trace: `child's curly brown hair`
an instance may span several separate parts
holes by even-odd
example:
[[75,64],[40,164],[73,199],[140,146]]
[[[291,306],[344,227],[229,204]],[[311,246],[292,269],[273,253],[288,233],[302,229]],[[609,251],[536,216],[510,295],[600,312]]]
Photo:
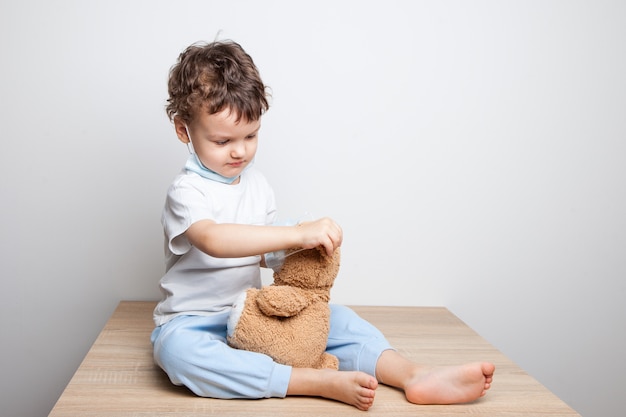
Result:
[[227,108],[236,113],[237,120],[257,121],[269,107],[266,88],[252,59],[238,43],[231,41],[218,41],[210,43],[197,43],[190,46],[179,55],[177,63],[170,70],[168,85],[169,96],[166,111],[171,121],[177,116],[186,123],[190,122],[198,111],[204,110],[213,115]]

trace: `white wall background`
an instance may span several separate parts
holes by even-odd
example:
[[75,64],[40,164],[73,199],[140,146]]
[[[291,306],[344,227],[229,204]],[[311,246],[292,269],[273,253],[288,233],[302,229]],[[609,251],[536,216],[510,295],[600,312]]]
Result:
[[186,148],[177,141],[164,112],[167,71],[183,48],[199,39],[234,38],[255,58],[265,80],[273,89],[273,107],[265,118],[257,164],[273,182],[284,217],[308,212],[335,217],[346,230],[342,268],[332,299],[346,304],[445,305],[584,416],[621,417],[625,389],[626,251],[626,3],[618,1],[312,1],[134,1],[0,1],[0,115],[2,138],[0,174],[1,356],[0,401],[3,417],[46,416],[120,299],[158,299],[157,283],[163,270],[160,213],[166,186],[185,161]]

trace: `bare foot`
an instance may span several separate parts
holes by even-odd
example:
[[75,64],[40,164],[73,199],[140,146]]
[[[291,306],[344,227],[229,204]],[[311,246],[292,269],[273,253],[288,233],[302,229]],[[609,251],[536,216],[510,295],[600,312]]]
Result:
[[486,362],[482,363],[473,363],[457,366],[426,368],[417,368],[413,376],[405,386],[405,394],[408,401],[418,404],[450,404],[471,402],[485,395],[491,384],[495,368],[493,364]]
[[327,369],[319,370],[303,368],[293,368],[292,375],[288,388],[287,395],[299,395],[318,396],[343,402],[354,406],[360,410],[366,411],[373,405],[375,393],[378,383],[374,377],[362,372],[348,372],[331,370]]
[[345,372],[326,370],[324,372],[329,374],[324,386],[325,389],[320,396],[336,400],[352,405],[361,410],[367,410],[373,405],[375,393],[378,383],[375,378],[367,374],[360,372]]

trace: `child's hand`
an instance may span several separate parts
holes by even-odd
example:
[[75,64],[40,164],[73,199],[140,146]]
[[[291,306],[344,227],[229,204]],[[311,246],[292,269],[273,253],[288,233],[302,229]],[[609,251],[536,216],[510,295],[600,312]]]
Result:
[[306,249],[311,249],[319,246],[323,246],[329,256],[332,256],[333,252],[342,244],[343,234],[341,227],[336,222],[329,218],[323,218],[315,221],[299,223],[297,227],[301,235],[301,246]]

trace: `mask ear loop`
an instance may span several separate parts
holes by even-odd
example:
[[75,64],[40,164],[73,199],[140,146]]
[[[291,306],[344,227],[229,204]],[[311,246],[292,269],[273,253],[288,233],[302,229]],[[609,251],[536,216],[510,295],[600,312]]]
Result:
[[191,137],[187,126],[185,123],[185,128],[188,138],[189,141],[186,143],[188,150],[190,154],[194,154],[195,152],[193,145],[191,141]]

